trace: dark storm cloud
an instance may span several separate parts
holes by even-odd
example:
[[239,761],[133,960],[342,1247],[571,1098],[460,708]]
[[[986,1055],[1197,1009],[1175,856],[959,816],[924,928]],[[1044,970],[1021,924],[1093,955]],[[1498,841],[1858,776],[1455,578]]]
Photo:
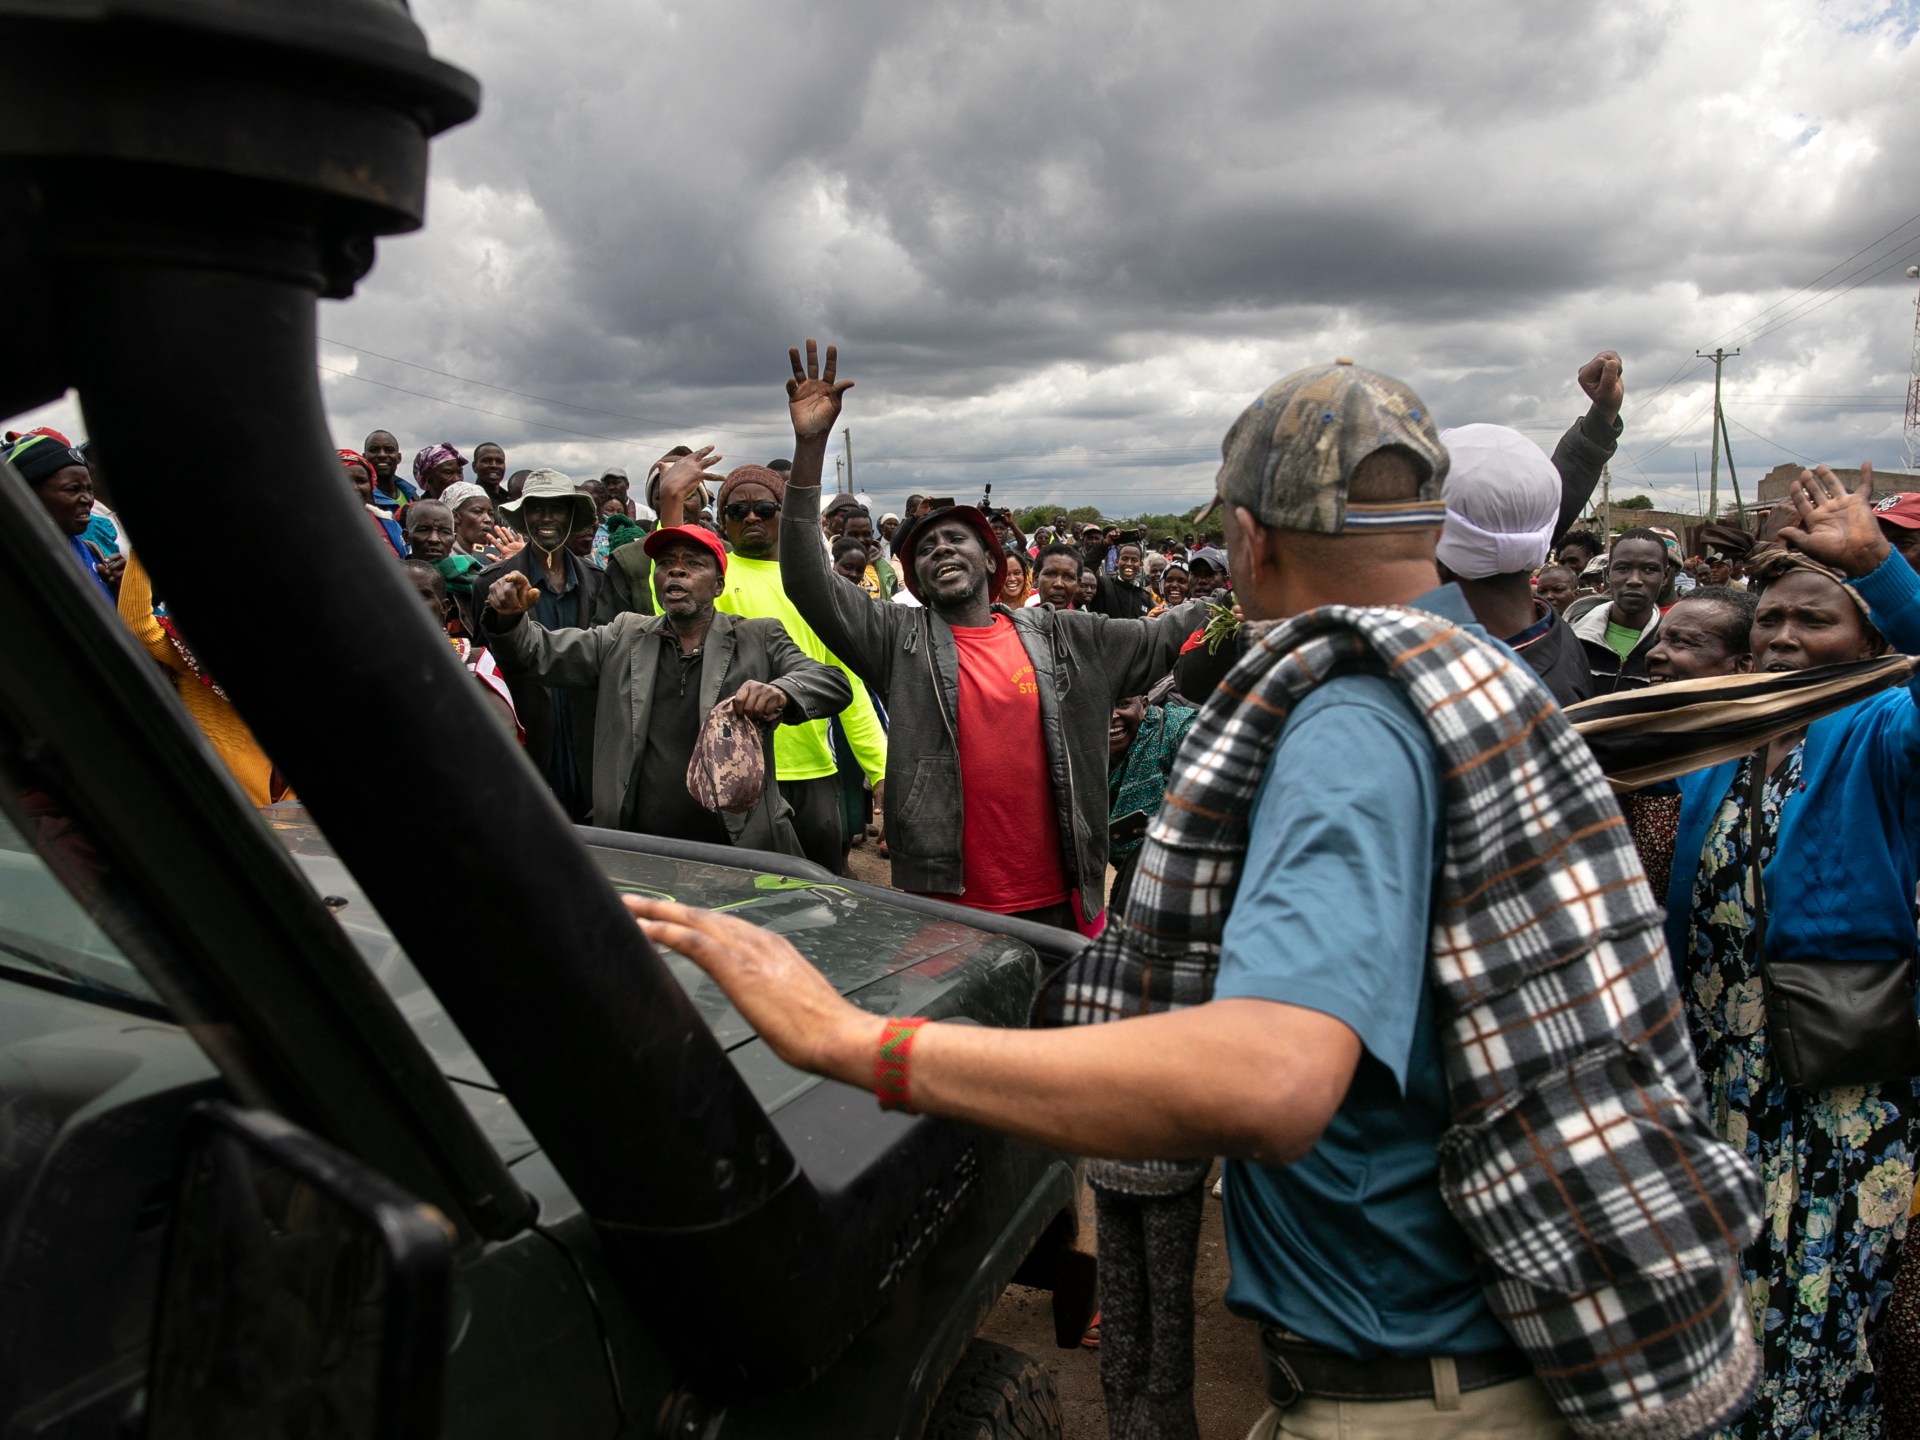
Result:
[[[1706,434],[1697,371],[1636,413],[1692,351],[1814,277],[1907,214],[1903,138],[1914,120],[1897,17],[1769,4],[1403,7],[1120,4],[561,6],[443,0],[415,7],[438,53],[476,72],[487,89],[481,119],[438,143],[429,232],[389,243],[358,299],[323,311],[323,333],[366,349],[589,409],[569,409],[323,346],[329,405],[346,438],[388,422],[406,441],[488,436],[578,470],[644,462],[675,438],[721,440],[731,460],[764,459],[783,448],[785,348],[811,333],[841,345],[860,478],[888,496],[927,484],[1162,509],[1205,497],[1224,425],[1275,373],[1342,352],[1410,378],[1443,418],[1506,420],[1548,444],[1581,407],[1571,372],[1603,344],[1629,357],[1629,456],[1660,445],[1641,473],[1623,456],[1615,480],[1686,491]],[[1733,431],[1756,474],[1786,451],[1894,459],[1911,317],[1898,270],[1748,346],[1729,391],[1885,397],[1884,410],[1729,404],[1764,441]],[[480,415],[370,385],[377,380],[515,418]]]

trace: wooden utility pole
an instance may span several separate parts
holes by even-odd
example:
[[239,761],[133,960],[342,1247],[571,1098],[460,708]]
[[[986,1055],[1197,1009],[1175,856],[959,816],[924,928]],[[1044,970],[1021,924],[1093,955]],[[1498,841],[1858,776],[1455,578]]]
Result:
[[1724,414],[1717,411],[1717,421],[1721,443],[1724,447],[1724,451],[1735,500],[1737,514],[1744,528],[1744,507],[1730,446],[1730,435],[1727,429]]
[[[1721,442],[1725,434],[1725,425],[1721,401],[1721,370],[1725,359],[1737,356],[1741,353],[1737,348],[1731,353],[1717,346],[1714,352],[1695,351],[1698,358],[1711,358],[1715,363],[1714,418],[1714,445],[1710,465],[1708,505],[1709,519],[1718,520],[1717,480]],[[1736,480],[1736,506],[1740,507]],[[1729,448],[1729,466],[1731,474],[1731,457]]]
[[854,482],[852,449],[851,444],[851,432],[850,427],[843,431],[843,438],[845,446],[845,493],[855,493],[857,488]]

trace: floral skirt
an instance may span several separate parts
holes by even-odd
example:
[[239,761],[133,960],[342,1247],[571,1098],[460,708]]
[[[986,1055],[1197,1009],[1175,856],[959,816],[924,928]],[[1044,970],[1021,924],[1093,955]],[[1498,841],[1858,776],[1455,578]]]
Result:
[[1736,973],[1712,964],[1693,973],[1686,1000],[1716,1129],[1753,1159],[1764,1187],[1764,1228],[1742,1257],[1743,1279],[1763,1358],[1763,1375],[1747,1413],[1720,1433],[1743,1440],[1866,1440],[1883,1434],[1874,1363],[1882,1320],[1893,1291],[1920,1152],[1920,1089],[1911,1081],[1807,1093],[1788,1089],[1774,1070],[1758,977]]
[[1885,1440],[1920,1440],[1920,1263],[1901,1263],[1890,1301],[1880,1323],[1876,1355],[1876,1388],[1882,1411]]

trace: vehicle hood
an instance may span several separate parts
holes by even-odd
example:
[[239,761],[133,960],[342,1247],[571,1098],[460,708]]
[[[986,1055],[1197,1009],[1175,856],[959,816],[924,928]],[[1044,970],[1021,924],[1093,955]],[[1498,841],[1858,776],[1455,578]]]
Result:
[[[656,856],[587,844],[589,853],[617,891],[654,895],[733,914],[787,938],[845,997],[877,1014],[961,1013],[987,1023],[1018,1025],[1038,977],[1038,959],[1024,943],[947,919],[928,916],[834,885],[723,865]],[[300,814],[278,806],[268,821],[306,877],[342,925],[428,1049],[510,1159],[535,1149],[499,1095],[497,1086],[318,829]],[[661,956],[763,1106],[772,1113],[818,1082],[775,1058],[716,984],[688,960],[668,950]],[[487,943],[484,894],[448,882],[449,941],[483,952]],[[564,957],[529,956],[528,964],[564,963]],[[564,926],[555,925],[556,944],[563,943]]]

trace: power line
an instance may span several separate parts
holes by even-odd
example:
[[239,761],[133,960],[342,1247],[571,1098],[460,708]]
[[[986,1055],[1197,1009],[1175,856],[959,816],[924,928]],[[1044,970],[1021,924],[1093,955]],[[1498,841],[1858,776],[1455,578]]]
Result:
[[328,373],[429,401],[520,423],[593,439],[625,444],[638,444],[642,443],[627,437],[614,437],[550,424],[507,413],[466,404],[384,382],[316,362],[317,368]]
[[1756,438],[1785,453],[1812,464],[1822,463],[1769,437],[1738,421],[1729,419],[1730,423]]
[[862,465],[877,465],[911,463],[927,465],[992,463],[1073,455],[1108,457],[1130,457],[1163,458],[1177,456],[1187,456],[1196,460],[1218,455],[1218,445],[1092,449],[1072,445],[1039,451],[1029,450],[991,454],[953,455],[900,455],[886,454],[864,458]]
[[1662,441],[1637,455],[1626,454],[1625,458],[1644,474],[1643,462],[1678,439],[1713,408],[1711,399]]
[[1823,308],[1877,277],[1886,271],[1920,256],[1920,245],[1884,261],[1868,273],[1862,274],[1850,284],[1830,291],[1816,301],[1811,299],[1779,318],[1745,340],[1745,344],[1750,345]]
[[1884,398],[1845,401],[1780,399],[1754,399],[1728,396],[1724,399],[1725,404],[1774,409],[1780,408],[1842,412],[1870,412],[1888,408],[1890,402]]
[[[1796,319],[1801,318],[1847,292],[1843,290],[1810,307],[1798,307],[1790,314],[1776,318],[1778,323],[1768,322],[1767,318],[1771,313],[1811,290],[1829,276],[1851,264],[1854,260],[1879,246],[1888,239],[1920,220],[1920,212],[1916,212],[1827,269],[1803,286],[1751,316],[1715,339],[1716,344],[1743,332],[1762,322],[1767,322],[1760,331],[1741,343],[1748,345]],[[1658,388],[1640,400],[1626,416],[1629,423],[1676,383],[1704,367],[1705,361],[1698,357],[1685,360]],[[1870,280],[1900,261],[1900,257],[1886,263],[1865,278]],[[1818,295],[1833,287],[1822,287]],[[1858,273],[1857,269],[1843,279]]]
[[1625,417],[1626,422],[1631,422],[1660,396],[1669,389],[1687,373],[1700,368],[1703,362],[1700,358],[1691,358],[1684,361],[1660,387],[1642,399]]
[[1916,212],[1840,261],[1792,293],[1775,302],[1715,339],[1716,344],[1760,321],[1770,312],[1790,302],[1854,260],[1920,219],[1920,212]]
[[[1197,459],[1215,454],[1218,446],[1210,445],[1087,449],[1076,445],[1041,451],[1028,450],[993,454],[932,455],[883,455],[870,457],[862,463],[869,465],[914,464],[930,465],[994,463],[1075,455],[1094,457],[1158,457],[1187,456]],[[318,363],[319,370],[377,387],[461,409],[581,437],[622,444],[638,445],[645,442],[634,438],[587,432],[452,400]]]
[[[648,427],[653,432],[662,434],[689,427],[671,425],[652,418],[564,401],[557,398],[519,390],[476,379],[350,344],[318,336],[323,343],[350,350],[367,356],[457,381],[458,382],[557,406],[610,417],[627,419]],[[733,428],[765,429],[778,428],[770,422],[751,422],[747,425]],[[334,371],[343,374],[348,372]]]

